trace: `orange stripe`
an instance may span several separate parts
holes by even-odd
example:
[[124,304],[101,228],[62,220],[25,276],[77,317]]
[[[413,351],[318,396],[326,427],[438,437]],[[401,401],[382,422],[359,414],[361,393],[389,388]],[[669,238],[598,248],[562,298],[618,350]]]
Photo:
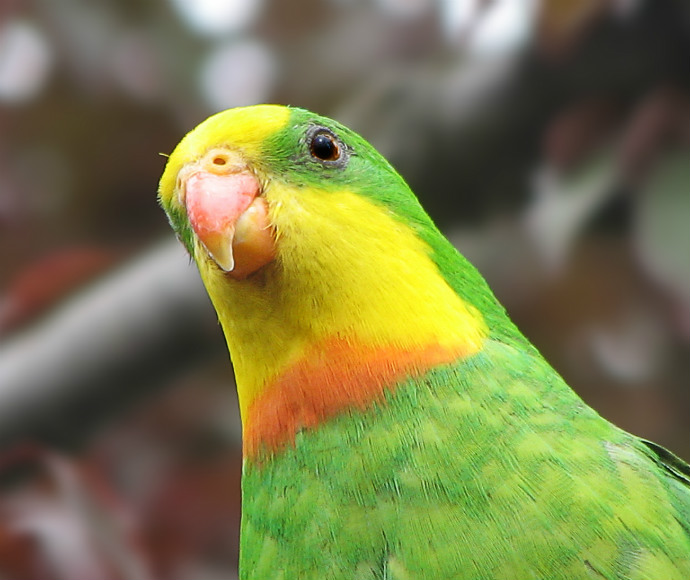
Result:
[[419,376],[437,365],[449,363],[469,354],[471,349],[466,345],[454,348],[443,347],[437,344],[415,349],[405,349],[389,347],[375,349],[354,346],[342,339],[332,339],[326,344],[307,353],[302,359],[280,375],[250,404],[244,427],[243,439],[244,455],[248,458],[256,457],[259,453],[275,453],[287,444],[294,442],[295,435],[302,429],[315,427],[346,409],[365,409],[375,402],[382,400],[386,390],[392,391],[399,382],[407,378]]

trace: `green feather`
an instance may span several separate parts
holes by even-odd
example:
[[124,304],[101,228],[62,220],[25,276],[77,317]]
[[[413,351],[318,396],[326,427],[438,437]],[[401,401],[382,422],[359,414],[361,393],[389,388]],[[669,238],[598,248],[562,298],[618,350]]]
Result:
[[349,412],[317,430],[302,432],[294,446],[269,463],[244,465],[241,567],[250,578],[347,579],[528,579],[686,579],[690,577],[690,537],[687,517],[690,506],[689,467],[663,449],[640,440],[608,423],[582,402],[540,357],[492,340],[481,353],[465,361],[431,371],[423,379],[408,382],[367,413]]

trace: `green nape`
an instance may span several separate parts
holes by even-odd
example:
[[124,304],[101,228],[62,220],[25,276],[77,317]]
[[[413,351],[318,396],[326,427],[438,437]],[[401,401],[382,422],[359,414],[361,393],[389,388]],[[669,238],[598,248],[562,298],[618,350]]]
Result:
[[244,464],[241,566],[246,578],[424,580],[448,579],[481,580],[544,578],[551,580],[639,580],[646,579],[687,580],[690,576],[690,535],[681,522],[690,508],[690,492],[672,473],[673,462],[660,456],[638,439],[611,425],[584,404],[542,360],[494,340],[481,353],[455,365],[440,367],[416,381],[405,383],[384,402],[365,413],[352,411],[315,430],[301,432],[295,446],[265,465]]

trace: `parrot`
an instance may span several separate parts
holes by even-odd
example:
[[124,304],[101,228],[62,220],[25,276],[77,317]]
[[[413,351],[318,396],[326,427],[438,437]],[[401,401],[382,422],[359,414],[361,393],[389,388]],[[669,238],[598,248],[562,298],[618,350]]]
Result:
[[197,266],[224,333],[234,370],[242,429],[242,502],[239,571],[242,580],[559,580],[687,580],[690,576],[690,466],[666,449],[616,427],[583,402],[513,323],[480,274],[439,230],[397,170],[361,136],[332,119],[292,106],[265,104],[234,108],[212,115],[184,136],[169,156],[159,184],[158,198],[171,226]]

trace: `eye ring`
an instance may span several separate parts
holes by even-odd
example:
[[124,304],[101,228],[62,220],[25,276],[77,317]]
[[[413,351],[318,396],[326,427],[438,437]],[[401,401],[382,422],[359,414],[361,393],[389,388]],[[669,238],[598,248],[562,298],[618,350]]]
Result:
[[349,157],[349,150],[332,130],[323,126],[312,126],[306,136],[306,142],[309,153],[312,159],[325,166],[338,167],[342,167],[346,165]]

